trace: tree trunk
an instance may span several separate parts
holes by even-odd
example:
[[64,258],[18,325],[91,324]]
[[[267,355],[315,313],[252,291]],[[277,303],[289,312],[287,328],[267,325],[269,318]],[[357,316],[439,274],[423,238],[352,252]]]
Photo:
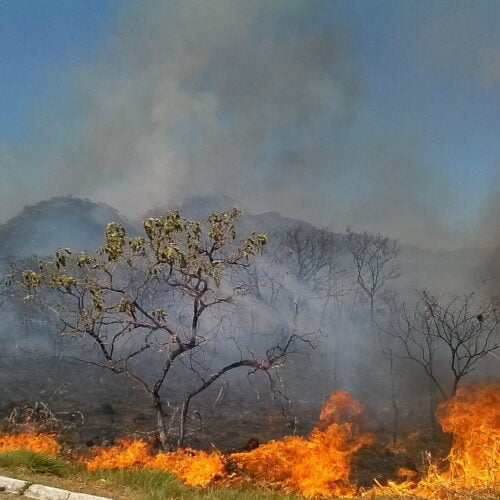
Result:
[[152,394],[153,400],[153,405],[156,412],[157,418],[157,428],[159,437],[163,450],[168,451],[170,448],[168,441],[168,432],[166,422],[166,416],[164,412],[159,394],[155,393]]
[[432,379],[429,379],[429,421],[432,432],[435,432],[437,429],[436,412],[436,408],[438,399],[436,391],[436,386]]
[[186,432],[186,422],[188,410],[191,397],[188,393],[185,398],[181,411],[180,420],[180,427],[178,441],[177,446],[182,447],[184,443],[184,440]]
[[394,359],[393,354],[391,349],[389,356],[390,373],[391,385],[391,402],[393,410],[393,445],[396,446],[399,432],[399,408],[397,404],[397,398],[395,382]]

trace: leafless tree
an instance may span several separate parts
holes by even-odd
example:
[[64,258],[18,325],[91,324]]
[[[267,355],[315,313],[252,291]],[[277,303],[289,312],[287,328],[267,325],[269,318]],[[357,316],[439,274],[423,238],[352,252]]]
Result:
[[397,241],[392,240],[379,234],[361,233],[355,233],[348,228],[345,238],[345,243],[351,255],[355,269],[356,280],[359,286],[366,294],[369,301],[370,315],[373,320],[374,316],[374,308],[375,298],[378,292],[385,286],[387,282],[396,278],[400,275],[399,268],[394,264],[394,260],[398,257],[400,249]]
[[[384,310],[394,310],[396,303],[396,292],[386,286],[388,281],[397,278],[399,274],[399,268],[391,262],[398,257],[400,249],[396,241],[390,241],[387,237],[383,237],[379,234],[375,235],[367,233],[357,234],[348,229],[345,239],[346,245],[352,258],[357,289],[354,293],[354,304],[356,300],[356,295],[361,292],[368,300],[371,320],[377,325],[375,317],[375,299],[377,294]],[[377,338],[380,351],[387,361],[390,384],[390,399],[393,416],[392,436],[394,446],[397,440],[400,424],[400,415],[397,392],[396,361],[392,346],[382,341],[379,328]]]
[[[442,398],[446,398],[454,395],[462,379],[475,370],[478,362],[484,357],[500,348],[500,317],[494,304],[477,304],[473,293],[463,297],[454,297],[446,302],[423,291],[418,291],[418,303],[410,309],[404,304],[387,327],[382,327],[402,348],[401,358],[411,360],[419,364],[433,383]],[[447,389],[446,381],[437,369],[448,365],[452,380],[450,389]],[[446,363],[438,365],[438,361],[446,355]]]
[[305,223],[299,223],[276,235],[275,259],[277,263],[286,265],[290,272],[316,292],[330,292],[332,280],[336,279],[342,271],[341,262],[339,258],[341,248],[339,238],[332,232],[322,229],[318,229]]
[[[327,323],[331,325],[333,316],[341,316],[347,291],[346,280],[348,270],[342,250],[342,239],[337,235],[324,229],[318,229],[305,223],[298,223],[275,235],[276,242],[273,257],[275,262],[281,269],[285,269],[314,294],[314,300],[316,304],[322,303],[319,321],[324,327]],[[294,303],[295,313],[306,304],[295,298]]]
[[[229,372],[239,368],[246,368],[249,373],[262,372],[273,382],[273,375],[289,354],[297,351],[297,343],[310,343],[311,337],[291,332],[285,340],[268,348],[259,354],[252,350],[234,333],[224,333],[224,324],[232,326],[226,319],[230,314],[231,304],[242,294],[248,293],[248,287],[232,286],[231,275],[236,268],[247,266],[250,259],[260,251],[267,240],[265,235],[254,233],[242,239],[237,236],[236,225],[239,211],[212,214],[206,221],[192,221],[184,218],[177,212],[169,212],[164,217],[147,219],[143,224],[144,236],[128,237],[120,224],[108,223],[104,246],[94,255],[84,254],[74,255],[67,249],[58,250],[55,260],[41,262],[39,268],[23,272],[24,284],[29,290],[28,298],[59,324],[61,335],[76,337],[87,343],[89,356],[77,355],[76,359],[122,375],[146,392],[156,413],[159,436],[164,449],[172,444],[169,438],[172,419],[178,417],[176,446],[182,446],[186,433],[186,420],[191,400]],[[172,414],[169,399],[175,391],[184,393],[181,405]]]

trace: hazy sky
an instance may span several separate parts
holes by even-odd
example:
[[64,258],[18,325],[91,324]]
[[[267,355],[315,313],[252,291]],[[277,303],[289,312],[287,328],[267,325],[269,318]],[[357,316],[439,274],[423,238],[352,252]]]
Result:
[[0,0],[0,223],[14,215],[23,205],[53,196],[71,194],[107,202],[133,217],[149,208],[197,194],[226,194],[240,200],[253,212],[276,210],[342,231],[346,226],[384,232],[405,242],[437,247],[458,247],[475,243],[490,244],[500,232],[500,2],[496,0],[459,1],[403,0],[197,0]]

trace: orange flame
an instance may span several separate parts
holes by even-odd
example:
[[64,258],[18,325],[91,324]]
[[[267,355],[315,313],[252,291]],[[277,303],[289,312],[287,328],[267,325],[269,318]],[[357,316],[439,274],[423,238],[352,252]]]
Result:
[[349,481],[352,456],[361,446],[372,442],[372,437],[368,435],[356,436],[353,422],[342,422],[347,418],[356,418],[362,411],[362,406],[347,393],[339,391],[333,394],[324,406],[317,426],[307,438],[293,436],[267,443],[249,452],[232,455],[240,467],[251,473],[254,477],[276,486],[295,491],[307,497],[341,495],[355,494],[355,488]]
[[161,452],[153,456],[151,447],[148,443],[138,440],[118,440],[116,445],[108,448],[94,447],[94,455],[92,459],[85,461],[86,466],[89,470],[140,467],[170,471],[177,476],[187,484],[194,486],[208,486],[214,479],[225,475],[225,464],[220,454],[214,452],[210,453],[189,449],[182,449],[172,452]]
[[488,483],[500,483],[500,383],[492,383],[487,385],[461,388],[453,398],[439,405],[437,414],[441,425],[444,431],[453,433],[453,442],[449,457],[450,466],[448,474],[449,478],[468,486],[481,486]]
[[53,457],[57,456],[60,450],[60,446],[53,435],[33,432],[25,432],[25,433],[6,435],[0,435],[0,452],[6,452],[20,450],[27,450],[35,452],[44,453]]
[[202,451],[187,448],[185,449],[180,449],[174,452],[157,454],[153,459],[149,465],[153,468],[170,471],[186,483],[195,486],[206,486],[211,483],[216,479],[219,479],[226,475],[225,461],[219,453],[214,452],[210,453]]
[[146,442],[138,440],[132,440],[118,439],[116,445],[108,447],[93,447],[94,457],[85,461],[85,465],[89,470],[106,469],[119,469],[137,467],[142,467],[146,466],[150,459],[150,446]]
[[[359,433],[355,424],[364,408],[346,392],[336,392],[331,396],[322,409],[317,425],[308,437],[289,436],[260,446],[252,451],[232,454],[227,458],[216,452],[210,453],[188,449],[181,449],[174,452],[153,454],[150,446],[146,442],[120,440],[115,447],[94,449],[94,457],[86,461],[88,469],[139,467],[167,470],[188,484],[198,486],[206,486],[219,479],[235,483],[235,476],[229,474],[227,464],[234,464],[255,480],[309,497],[351,496],[359,493],[350,479],[353,455],[360,447],[373,441],[372,436]],[[418,482],[418,475],[413,469],[401,468],[398,473],[403,482],[389,482],[387,487],[375,486],[364,495],[409,496],[420,498],[447,498],[454,495],[462,498],[472,491],[500,491],[500,383],[492,383],[478,387],[460,388],[455,397],[438,405],[438,417],[444,431],[453,433],[453,444],[448,457],[449,469],[442,473],[435,464],[431,464],[423,478]]]
[[[310,496],[354,493],[355,489],[349,482],[350,466],[353,453],[360,447],[371,442],[372,438],[366,435],[356,436],[353,422],[344,421],[356,418],[362,411],[362,406],[345,392],[337,392],[332,395],[323,408],[317,427],[313,430],[308,438],[290,436],[278,441],[272,441],[250,452],[233,454],[229,458],[256,479],[270,484],[299,492],[306,496]],[[176,475],[188,485],[205,486],[217,479],[228,478],[226,464],[228,460],[218,453],[182,449],[172,452],[163,452],[153,455],[150,445],[142,441],[120,440],[115,446],[107,448],[94,448],[94,457],[86,461],[87,469],[141,467],[166,470]]]
[[448,456],[449,468],[444,472],[439,472],[437,466],[432,463],[426,474],[418,484],[407,481],[400,484],[390,482],[387,488],[375,488],[373,492],[388,494],[410,494],[419,498],[446,498],[452,493],[467,496],[467,492],[478,491],[500,491],[500,383],[496,382],[479,386],[471,386],[460,388],[454,397],[440,404],[437,411],[438,419],[444,431],[453,433],[452,447]]

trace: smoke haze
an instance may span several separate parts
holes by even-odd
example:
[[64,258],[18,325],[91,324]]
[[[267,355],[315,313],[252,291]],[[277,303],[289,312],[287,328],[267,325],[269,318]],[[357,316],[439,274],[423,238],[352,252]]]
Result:
[[[107,28],[102,43],[83,60],[51,74],[51,98],[35,102],[29,141],[14,143],[8,141],[0,148],[2,220],[14,215],[25,203],[67,193],[107,202],[133,218],[152,207],[171,204],[193,195],[228,194],[255,212],[275,210],[341,231],[347,226],[386,233],[405,242],[427,247],[457,247],[491,243],[492,205],[497,204],[491,186],[500,156],[495,133],[475,142],[469,127],[477,127],[476,113],[484,119],[478,125],[487,129],[489,115],[483,110],[498,100],[498,59],[500,40],[493,27],[500,14],[494,3],[485,1],[477,7],[446,2],[433,6],[411,1],[405,10],[400,3],[384,2],[379,13],[368,4],[365,10],[343,1],[187,1],[123,2]],[[469,110],[472,115],[461,129],[457,123]],[[462,100],[463,95],[474,95],[475,109],[470,101]]]

